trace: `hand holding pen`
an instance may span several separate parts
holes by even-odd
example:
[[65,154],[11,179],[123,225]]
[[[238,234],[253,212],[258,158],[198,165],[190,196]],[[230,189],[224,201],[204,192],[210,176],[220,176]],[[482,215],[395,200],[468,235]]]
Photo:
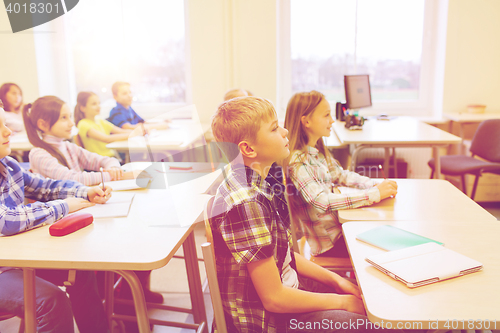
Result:
[[380,200],[391,197],[395,197],[397,193],[397,189],[398,187],[396,182],[392,180],[388,180],[381,165],[379,165],[379,169],[380,169],[384,178],[384,181],[377,185],[375,186],[379,189],[380,193]]

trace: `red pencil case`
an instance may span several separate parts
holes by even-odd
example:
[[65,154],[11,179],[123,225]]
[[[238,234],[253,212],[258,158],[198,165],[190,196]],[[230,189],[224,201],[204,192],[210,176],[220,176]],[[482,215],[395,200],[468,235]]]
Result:
[[67,216],[56,222],[49,227],[49,232],[51,236],[64,236],[68,234],[72,233],[93,223],[93,215],[86,213],[77,213]]

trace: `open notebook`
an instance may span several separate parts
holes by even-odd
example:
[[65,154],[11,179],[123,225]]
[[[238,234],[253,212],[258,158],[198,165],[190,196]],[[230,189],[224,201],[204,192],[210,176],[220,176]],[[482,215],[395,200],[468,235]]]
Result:
[[380,254],[367,257],[365,260],[381,271],[394,279],[403,283],[408,287],[413,288],[480,271],[483,267],[481,263],[433,242],[426,243]]
[[126,217],[128,215],[135,193],[131,192],[113,192],[111,198],[104,204],[97,204],[91,207],[86,208],[78,211],[92,214],[96,218],[122,217]]

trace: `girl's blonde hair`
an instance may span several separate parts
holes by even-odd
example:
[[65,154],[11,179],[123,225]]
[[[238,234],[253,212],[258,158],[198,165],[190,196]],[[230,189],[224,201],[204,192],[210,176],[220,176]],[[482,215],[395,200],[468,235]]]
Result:
[[40,130],[37,125],[39,119],[46,121],[49,125],[51,127],[59,120],[61,108],[65,104],[62,100],[55,96],[45,96],[38,99],[32,104],[31,103],[24,106],[23,111],[23,119],[29,141],[33,146],[42,148],[48,151],[52,156],[56,157],[60,164],[68,167],[68,164],[63,154],[59,150],[43,140],[42,141]]
[[[309,139],[301,121],[301,117],[311,115],[322,101],[326,100],[324,94],[314,90],[310,92],[296,93],[290,100],[287,106],[284,124],[284,126],[289,132],[288,136],[289,142],[290,155],[282,162],[283,169],[288,175],[288,167],[291,156],[295,150],[305,152]],[[333,157],[325,145],[322,139],[317,141],[315,146],[326,158],[328,165],[335,163]]]
[[77,126],[80,120],[84,119],[85,115],[81,109],[82,105],[84,108],[87,104],[88,100],[91,96],[96,95],[95,93],[91,92],[80,92],[77,97],[77,103],[74,110],[74,116],[75,126]]

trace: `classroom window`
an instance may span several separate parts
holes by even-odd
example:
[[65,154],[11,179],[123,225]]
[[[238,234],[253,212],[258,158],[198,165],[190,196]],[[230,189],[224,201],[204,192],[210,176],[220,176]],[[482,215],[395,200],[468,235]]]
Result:
[[348,74],[370,74],[373,101],[388,100],[418,100],[419,96],[421,59],[424,16],[424,0],[360,0],[356,1],[308,0],[291,0],[291,53],[292,93],[314,89],[324,92],[329,100],[344,101],[343,75]]
[[145,104],[172,103],[186,103],[186,64],[184,6],[184,0],[146,0],[142,1],[130,0],[87,0],[79,2],[77,6],[65,16],[70,59],[76,91],[92,91],[98,94],[103,105],[114,103],[110,86],[117,80],[130,82],[134,98],[134,103]]

